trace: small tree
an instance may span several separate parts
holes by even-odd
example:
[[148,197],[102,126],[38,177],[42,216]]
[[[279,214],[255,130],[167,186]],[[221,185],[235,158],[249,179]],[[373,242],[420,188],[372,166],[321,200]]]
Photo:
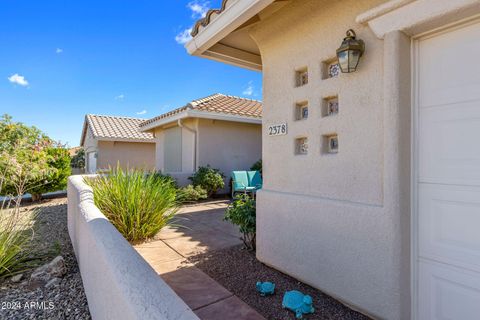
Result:
[[237,195],[235,200],[230,204],[225,213],[224,220],[229,221],[236,225],[238,225],[242,234],[242,239],[246,248],[249,250],[255,250],[256,246],[256,203],[254,199],[245,193]]
[[192,182],[193,186],[200,186],[207,191],[209,197],[216,193],[220,189],[224,188],[225,184],[224,181],[225,175],[218,169],[211,168],[208,164],[206,167],[201,167],[189,178]]
[[70,174],[70,159],[67,150],[61,145],[52,140],[35,127],[30,127],[18,122],[13,122],[11,116],[5,115],[0,118],[0,170],[4,175],[3,189],[2,193],[9,195],[21,195],[27,192],[32,193],[33,199],[37,199],[41,193],[60,190],[65,187],[67,178]]

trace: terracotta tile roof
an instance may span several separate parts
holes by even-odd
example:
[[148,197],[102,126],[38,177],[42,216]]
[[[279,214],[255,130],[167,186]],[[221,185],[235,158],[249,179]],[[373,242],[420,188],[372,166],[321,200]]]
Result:
[[139,131],[139,124],[145,121],[147,119],[124,117],[110,116],[87,114],[85,118],[81,141],[81,145],[83,145],[86,133],[88,127],[94,138],[99,139],[115,140],[116,139],[124,141],[126,140],[143,141],[153,141],[153,134]]
[[192,29],[191,33],[192,37],[195,37],[199,32],[202,27],[206,27],[209,23],[225,10],[230,4],[234,2],[234,0],[223,0],[222,3],[221,7],[218,9],[210,9],[202,19],[198,20]]
[[143,127],[160,119],[163,119],[180,113],[187,110],[192,110],[222,114],[239,116],[252,118],[261,119],[262,115],[262,102],[255,100],[220,94],[218,93],[191,102],[184,106],[148,120],[141,123],[139,127]]

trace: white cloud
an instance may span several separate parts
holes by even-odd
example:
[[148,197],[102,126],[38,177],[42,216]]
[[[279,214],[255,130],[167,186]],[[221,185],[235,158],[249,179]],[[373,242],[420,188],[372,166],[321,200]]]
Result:
[[[187,4],[187,8],[191,10],[191,18],[195,20],[201,18],[205,17],[207,13],[210,8],[210,2],[203,0],[195,0],[191,1]],[[185,29],[179,33],[175,37],[175,41],[179,44],[184,45],[192,39],[191,33],[192,27]]]
[[143,110],[139,112],[136,112],[137,115],[143,115],[147,113],[147,110]]
[[175,36],[175,41],[179,44],[185,45],[183,44],[185,44],[192,39],[191,33],[192,29],[193,28],[189,28],[184,30]]
[[125,96],[124,94],[121,94],[117,96],[116,95],[115,100],[122,100],[126,97]]
[[250,96],[252,96],[254,93],[254,87],[252,81],[250,81],[247,86],[243,92],[243,95]]
[[206,14],[210,8],[210,1],[205,1],[195,0],[188,3],[187,6],[192,12],[192,18],[195,19],[202,18],[206,16]]
[[21,86],[28,86],[29,83],[28,82],[25,78],[25,77],[18,74],[11,75],[13,76],[8,77],[8,80],[12,83],[17,84]]
[[56,48],[55,52],[58,54],[59,54],[63,53],[63,49],[60,48]]

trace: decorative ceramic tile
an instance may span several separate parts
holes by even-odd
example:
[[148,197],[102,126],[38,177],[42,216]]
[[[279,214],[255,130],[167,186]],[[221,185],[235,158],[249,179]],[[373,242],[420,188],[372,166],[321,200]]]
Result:
[[308,104],[307,106],[303,106],[301,109],[301,118],[303,119],[307,119],[308,117]]
[[339,105],[338,98],[333,98],[328,100],[327,101],[327,116],[338,114],[339,110]]
[[338,62],[335,62],[328,65],[328,77],[330,78],[337,77],[339,75],[340,71],[340,66],[339,68]]
[[308,84],[308,70],[306,69],[304,69],[296,72],[297,82],[297,86],[302,86]]
[[338,137],[337,135],[332,135],[327,137],[328,141],[328,153],[338,153],[339,146]]
[[308,152],[308,139],[306,138],[300,138],[296,139],[296,153],[299,154],[307,154]]

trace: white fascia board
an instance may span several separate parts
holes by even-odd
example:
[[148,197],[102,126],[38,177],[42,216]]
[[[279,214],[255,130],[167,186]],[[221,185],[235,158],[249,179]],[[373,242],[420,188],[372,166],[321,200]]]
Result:
[[221,113],[205,112],[193,110],[189,110],[188,113],[188,117],[200,118],[216,120],[228,121],[245,123],[260,124],[262,123],[262,119],[250,117],[235,115],[223,114]]
[[239,27],[257,14],[276,0],[238,0],[230,5],[196,35],[193,39],[188,42],[185,46],[189,54],[194,55],[201,56],[203,52],[207,50]]
[[118,138],[100,137],[96,137],[98,138],[94,138],[98,141],[104,141],[123,142],[144,143],[155,143],[155,140],[153,139],[136,139],[122,138]]
[[183,111],[179,113],[172,116],[167,117],[159,119],[146,125],[142,127],[140,127],[140,131],[142,132],[146,132],[151,130],[157,127],[176,121],[180,119],[183,119],[188,117],[187,111]]

